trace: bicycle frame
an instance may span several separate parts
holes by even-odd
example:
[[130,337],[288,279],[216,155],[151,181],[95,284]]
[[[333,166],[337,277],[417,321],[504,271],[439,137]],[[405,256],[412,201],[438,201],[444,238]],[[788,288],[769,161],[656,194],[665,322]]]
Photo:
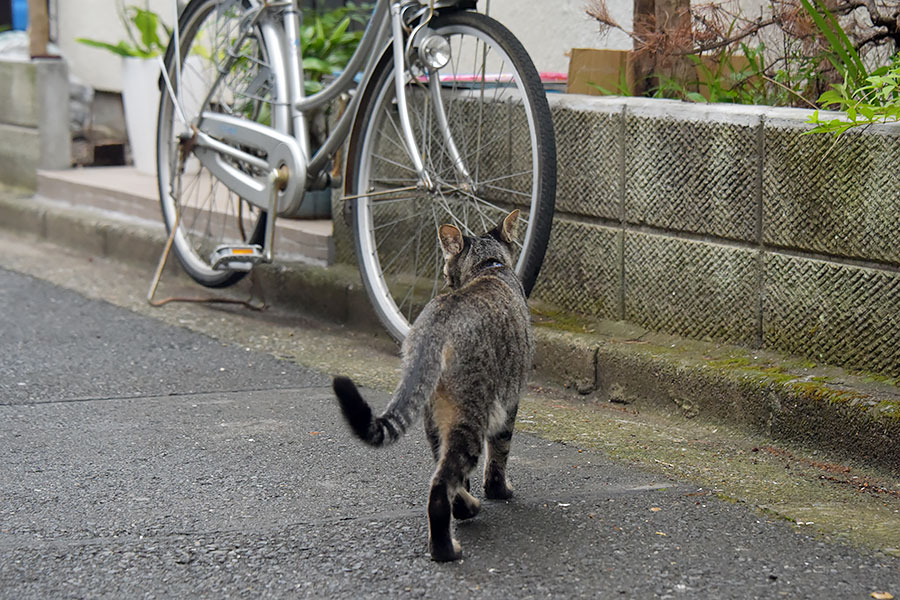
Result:
[[[308,189],[322,189],[329,184],[325,171],[332,156],[337,152],[349,133],[359,105],[361,94],[354,95],[328,137],[314,153],[310,146],[307,115],[353,89],[365,90],[380,57],[394,41],[394,64],[405,65],[405,48],[401,18],[404,11],[417,8],[421,11],[431,11],[425,24],[436,8],[456,5],[456,1],[439,1],[428,7],[417,0],[377,0],[369,23],[361,41],[343,72],[324,89],[309,97],[305,96],[300,41],[301,16],[295,0],[260,3],[247,12],[245,34],[236,40],[232,47],[239,47],[252,27],[258,26],[270,47],[274,46],[281,50],[271,57],[274,70],[279,70],[287,84],[287,94],[276,98],[273,109],[279,111],[280,122],[290,122],[290,130],[285,132],[297,141],[305,161],[306,182],[295,187],[298,194]],[[242,125],[246,133],[236,141],[267,150],[272,146],[262,141],[268,128],[257,124],[237,124],[237,119],[204,113],[198,121],[197,146],[207,150],[205,164],[214,155],[223,154],[263,170],[268,165],[265,161],[218,140],[198,127],[202,123],[212,123],[219,133]],[[425,187],[431,187],[409,121],[406,109],[404,69],[396,69],[396,86],[402,126],[411,158]],[[263,190],[248,185],[246,174],[235,172],[222,173],[223,166],[219,165],[216,171],[223,174],[230,187],[251,203],[266,211],[270,202],[262,200]],[[300,202],[286,197],[282,202],[282,216],[291,216]],[[282,22],[279,28],[265,13],[281,10]],[[219,76],[229,71],[237,53],[232,51]],[[357,84],[356,79],[362,67],[365,67]]]
[[[201,163],[230,189],[248,202],[269,214],[263,247],[254,252],[252,262],[272,262],[275,217],[292,217],[298,213],[306,190],[323,189],[338,184],[327,172],[331,159],[340,150],[352,127],[363,95],[382,56],[392,47],[397,104],[406,149],[418,175],[418,188],[431,189],[433,185],[425,168],[410,122],[406,104],[407,62],[411,44],[420,30],[426,27],[437,9],[457,6],[472,7],[475,3],[470,0],[377,0],[370,20],[358,46],[342,73],[322,90],[310,96],[305,96],[300,37],[302,17],[296,0],[252,0],[250,8],[241,15],[241,35],[231,44],[224,64],[204,103],[208,103],[220,82],[232,68],[248,35],[258,27],[270,54],[269,59],[275,77],[286,83],[271,104],[276,123],[284,124],[278,130],[254,121],[208,111],[201,114],[191,128],[193,133],[188,144]],[[348,104],[319,148],[311,149],[308,115],[354,89],[358,92],[352,95]],[[437,118],[446,124],[438,77],[429,77]],[[458,173],[466,180],[468,174],[447,127],[442,127]],[[163,69],[164,77],[180,118],[184,119],[182,108]],[[407,37],[403,19],[420,21]],[[248,147],[260,151],[267,158],[248,152]],[[250,268],[235,262],[231,268]],[[253,168],[237,168],[235,161]],[[176,56],[176,65],[180,65],[180,56]],[[396,189],[379,193],[395,193]]]
[[[302,69],[290,72],[289,76],[299,80],[293,83],[292,88],[296,93],[293,102],[295,132],[305,131],[304,113],[323,106],[351,89],[364,90],[368,84],[378,60],[392,42],[394,63],[400,66],[405,65],[408,46],[404,42],[402,20],[403,12],[417,7],[422,12],[428,11],[425,19],[418,27],[426,26],[437,8],[450,7],[459,4],[458,0],[423,2],[416,0],[395,1],[387,0],[377,0],[371,19],[360,43],[341,75],[327,87],[310,97],[303,97]],[[311,158],[308,165],[308,173],[321,174],[330,159],[344,142],[356,116],[361,94],[355,94],[336,124],[332,133]],[[415,166],[423,187],[430,188],[432,184],[422,162],[422,158],[413,135],[406,106],[404,68],[394,70],[401,124],[407,144],[407,150]],[[354,78],[370,56],[376,57],[368,62],[357,87]],[[299,39],[295,40],[289,36],[287,43],[299,47]],[[444,114],[442,105],[438,114]]]
[[[301,68],[288,74],[296,80],[291,88],[296,92],[293,102],[295,131],[305,131],[305,125],[297,124],[304,121],[304,113],[321,107],[351,89],[364,90],[368,84],[378,61],[390,43],[394,41],[394,63],[400,66],[405,64],[405,49],[401,19],[403,11],[416,7],[423,11],[430,11],[421,26],[426,25],[433,15],[435,9],[449,7],[459,4],[459,0],[433,0],[429,3],[416,0],[395,1],[391,0],[377,0],[370,21],[359,45],[343,71],[337,79],[322,90],[308,98],[303,95],[303,73]],[[310,159],[308,170],[312,174],[320,173],[345,140],[355,118],[361,95],[356,93],[337,122],[331,135]],[[416,163],[419,175],[427,185],[428,177],[424,169],[408,120],[408,113],[405,107],[404,79],[404,69],[400,68],[395,70],[401,117],[411,159]],[[288,47],[299,47],[299,38],[288,38]],[[364,64],[366,64],[359,85],[355,85],[355,78]],[[374,57],[366,63],[367,57]]]

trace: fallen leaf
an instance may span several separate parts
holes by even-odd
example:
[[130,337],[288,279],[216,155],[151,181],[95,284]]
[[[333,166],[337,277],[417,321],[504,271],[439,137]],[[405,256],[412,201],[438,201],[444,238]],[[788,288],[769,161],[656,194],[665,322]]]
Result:
[[894,596],[888,592],[883,592],[877,591],[871,593],[871,597],[877,600],[893,600]]
[[649,511],[654,512],[660,512],[662,509],[659,507],[653,507],[649,509],[651,510]]

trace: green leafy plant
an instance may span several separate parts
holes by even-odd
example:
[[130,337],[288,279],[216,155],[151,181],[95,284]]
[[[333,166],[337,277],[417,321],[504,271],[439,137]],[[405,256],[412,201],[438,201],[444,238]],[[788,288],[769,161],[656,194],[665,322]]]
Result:
[[[672,98],[701,103],[735,103],[753,105],[790,105],[798,103],[816,107],[805,98],[811,89],[814,96],[822,86],[821,62],[826,59],[821,55],[809,56],[799,51],[800,43],[792,44],[790,40],[785,40],[782,56],[773,60],[764,42],[760,41],[754,45],[741,41],[727,44],[710,53],[688,55],[686,59],[693,65],[696,76],[689,79],[656,76],[657,83],[648,94],[658,98]],[[625,69],[619,69],[619,84],[610,89],[592,82],[587,83],[605,95],[632,95],[627,83]],[[722,35],[730,36],[734,28],[733,23]]]
[[825,107],[833,107],[844,112],[844,117],[830,119],[824,118],[816,110],[807,122],[816,126],[807,133],[830,133],[839,135],[852,128],[880,123],[900,121],[900,52],[893,57],[891,65],[880,67],[867,76],[862,84],[855,85],[848,79],[844,83],[835,85],[820,96],[819,103]]
[[722,102],[739,102],[742,96],[741,89],[735,85],[743,73],[737,69],[733,61],[735,55],[728,52],[723,52],[710,63],[695,55],[688,56],[689,60],[694,63],[699,75],[698,87],[702,85],[707,91],[706,97],[700,92],[690,92],[695,101]]
[[816,96],[825,84],[825,75],[821,68],[823,57],[818,54],[810,54],[804,51],[802,42],[798,40],[784,39],[781,54],[772,64],[766,65],[766,48],[761,42],[755,51],[748,48],[745,54],[750,63],[749,71],[758,74],[748,81],[752,91],[751,95],[755,96],[754,104],[781,106],[801,105],[816,108],[809,98]]
[[125,27],[129,39],[120,41],[114,44],[98,40],[83,38],[76,38],[78,42],[90,46],[104,49],[124,57],[135,57],[148,58],[160,55],[165,52],[167,41],[171,34],[171,29],[164,24],[156,13],[147,9],[134,6],[124,7],[120,5],[118,9],[120,18]]
[[[712,0],[689,4],[690,26],[678,19],[663,23],[649,21],[633,25],[632,30],[623,27],[613,19],[608,6],[614,0],[589,0],[586,11],[605,31],[616,29],[632,38],[636,54],[645,56],[628,78],[636,80],[638,93],[703,102],[710,101],[817,107],[812,101],[842,78],[854,89],[866,85],[870,70],[883,63],[884,50],[893,45],[892,54],[900,50],[900,23],[896,18],[897,0],[766,0],[760,14],[745,14],[730,0]],[[861,15],[861,7],[868,13],[868,23]],[[603,83],[608,88],[617,88],[613,82]],[[693,69],[684,68],[684,63],[692,63]]]
[[693,65],[698,77],[690,81],[683,81],[660,76],[658,85],[654,90],[653,97],[675,98],[700,103],[731,103],[754,104],[759,103],[761,93],[755,86],[762,76],[762,66],[755,51],[742,44],[744,55],[736,53],[734,48],[727,48],[716,55],[709,57],[690,55],[686,57]]
[[801,0],[803,6],[827,41],[831,50],[829,58],[833,65],[844,77],[843,83],[833,85],[818,98],[819,105],[825,108],[834,108],[844,112],[844,116],[830,119],[815,111],[807,122],[816,126],[805,133],[829,133],[839,136],[851,128],[900,120],[900,53],[894,56],[890,65],[882,66],[869,73],[855,48],[822,0]]
[[835,17],[828,9],[822,0],[801,0],[802,5],[812,19],[820,33],[826,38],[832,52],[828,57],[836,69],[843,74],[852,85],[859,85],[867,78],[866,68],[855,47],[849,39]]
[[592,81],[588,81],[586,84],[598,90],[603,95],[633,96],[631,88],[627,80],[627,72],[623,69],[620,68],[615,90],[611,90]]
[[346,6],[323,12],[312,10],[304,10],[304,25],[301,31],[301,47],[305,77],[305,90],[307,94],[312,94],[322,89],[323,78],[341,70],[345,67],[362,38],[364,32],[360,29],[351,28],[352,23],[365,24],[371,9],[371,4],[357,4],[350,2]]
[[702,85],[707,93],[703,94],[699,91],[685,90],[685,98],[696,102],[739,102],[741,98],[741,88],[734,86],[742,73],[738,71],[734,64],[735,56],[732,52],[721,52],[718,57],[714,57],[712,61],[705,61],[702,57],[695,55],[686,56],[694,65],[700,78],[695,82],[690,82],[699,89]]

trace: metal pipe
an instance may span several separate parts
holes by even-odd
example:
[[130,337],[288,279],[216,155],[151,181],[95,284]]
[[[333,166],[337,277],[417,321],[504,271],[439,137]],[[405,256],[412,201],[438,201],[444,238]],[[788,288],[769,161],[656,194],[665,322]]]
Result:
[[441,85],[438,71],[432,70],[429,74],[429,88],[431,92],[434,113],[436,117],[443,137],[447,146],[454,168],[461,180],[466,182],[471,185],[472,179],[465,165],[462,157],[451,133],[448,120],[441,93]]
[[408,105],[406,96],[405,63],[405,50],[403,42],[403,28],[401,18],[401,8],[400,3],[396,2],[391,5],[391,21],[393,41],[395,92],[399,119],[405,140],[406,148],[419,179],[426,189],[431,189],[433,186],[429,176],[425,169],[414,135],[408,112]]
[[293,135],[298,141],[305,157],[310,157],[310,146],[307,121],[303,112],[297,108],[305,94],[303,76],[302,51],[300,36],[300,31],[302,16],[292,3],[291,7],[285,11],[283,19],[284,23],[285,37],[284,44],[287,57],[287,71],[289,83],[289,100],[291,104],[291,119],[293,127]]

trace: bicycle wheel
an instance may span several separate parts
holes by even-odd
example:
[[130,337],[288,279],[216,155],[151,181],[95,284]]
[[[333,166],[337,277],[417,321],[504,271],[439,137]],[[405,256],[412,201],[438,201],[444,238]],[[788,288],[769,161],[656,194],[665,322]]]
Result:
[[[199,117],[203,110],[224,113],[271,125],[277,129],[287,127],[287,120],[275,106],[285,89],[284,75],[270,65],[269,56],[278,52],[277,43],[259,24],[244,35],[241,27],[252,4],[247,0],[191,0],[180,17],[181,90],[177,90],[174,38],[166,53],[165,65],[176,94],[180,95],[187,123],[183,123],[163,83],[158,119],[157,157],[158,183],[164,221],[170,233],[179,212],[180,219],[174,242],[174,250],[186,272],[197,282],[207,287],[223,287],[236,283],[246,272],[212,267],[211,252],[220,245],[259,244],[265,232],[266,213],[231,191],[191,154],[191,126],[203,127]],[[232,161],[233,165],[248,172],[254,167]]]
[[455,12],[436,17],[429,26],[450,42],[452,60],[438,72],[407,76],[406,94],[411,125],[427,172],[434,185],[432,190],[414,190],[418,177],[407,152],[395,98],[394,65],[390,49],[384,54],[361,100],[348,151],[347,193],[360,196],[352,205],[356,250],[362,279],[379,318],[393,337],[402,341],[423,305],[441,290],[443,259],[436,231],[442,223],[454,223],[470,236],[482,235],[516,207],[521,211],[515,269],[530,294],[544,257],[554,209],[556,178],[556,151],[550,111],[540,79],[524,48],[504,26],[481,13]]

